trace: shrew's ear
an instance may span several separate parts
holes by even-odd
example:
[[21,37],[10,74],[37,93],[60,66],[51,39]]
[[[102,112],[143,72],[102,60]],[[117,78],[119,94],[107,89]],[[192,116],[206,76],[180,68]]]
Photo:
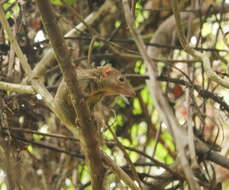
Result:
[[105,77],[109,76],[113,69],[111,65],[109,64],[105,66],[104,66],[102,70],[103,76]]

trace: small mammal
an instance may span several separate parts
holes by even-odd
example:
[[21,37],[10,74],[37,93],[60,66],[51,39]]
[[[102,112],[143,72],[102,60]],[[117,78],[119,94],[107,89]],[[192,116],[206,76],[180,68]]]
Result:
[[[122,73],[110,65],[106,65],[92,69],[78,69],[76,70],[80,85],[80,87],[84,94],[89,105],[91,111],[93,111],[94,106],[106,96],[119,95],[123,95],[129,97],[134,97],[135,93],[132,87],[124,75],[120,74]],[[55,101],[63,107],[64,111],[68,113],[68,116],[71,121],[74,122],[74,115],[71,113],[74,113],[71,103],[70,96],[69,98],[67,87],[63,79],[59,87],[55,97]]]

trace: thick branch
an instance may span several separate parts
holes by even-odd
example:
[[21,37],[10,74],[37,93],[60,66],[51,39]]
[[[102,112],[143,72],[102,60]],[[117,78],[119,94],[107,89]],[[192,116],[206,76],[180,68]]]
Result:
[[92,189],[96,190],[100,189],[104,189],[103,183],[104,175],[105,168],[103,166],[97,139],[97,133],[94,121],[90,115],[90,112],[87,104],[79,86],[79,83],[77,79],[77,76],[72,65],[71,64],[70,55],[66,45],[62,34],[56,22],[54,14],[52,10],[50,2],[46,0],[36,0],[37,4],[41,14],[44,26],[48,34],[51,43],[55,53],[57,60],[63,74],[63,77],[68,87],[74,109],[77,116],[77,124],[80,129],[80,136],[81,144],[89,166],[90,170],[92,185]]
[[0,81],[0,89],[6,91],[15,92],[22,93],[31,94],[35,94],[35,92],[31,86],[27,85],[23,85],[11,83]]

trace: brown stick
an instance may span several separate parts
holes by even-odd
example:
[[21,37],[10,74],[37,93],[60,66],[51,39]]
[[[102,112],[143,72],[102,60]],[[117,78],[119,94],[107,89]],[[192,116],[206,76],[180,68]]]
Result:
[[79,125],[81,146],[82,146],[88,165],[89,165],[92,185],[92,190],[103,190],[104,188],[103,182],[105,169],[102,163],[97,137],[97,133],[95,125],[95,122],[91,116],[89,109],[82,92],[79,87],[79,83],[77,79],[77,76],[72,65],[71,66],[70,54],[65,43],[63,35],[61,31],[56,22],[54,14],[51,6],[50,1],[44,0],[37,0],[37,5],[40,11],[44,26],[48,34],[51,43],[57,58],[58,63],[63,75],[63,77],[68,87],[74,109],[77,116],[77,125]]

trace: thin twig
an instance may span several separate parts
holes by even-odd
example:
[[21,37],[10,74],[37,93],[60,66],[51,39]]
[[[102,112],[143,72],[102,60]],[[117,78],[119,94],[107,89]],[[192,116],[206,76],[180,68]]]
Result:
[[110,167],[113,172],[128,185],[131,189],[132,190],[139,190],[139,189],[134,182],[120,167],[108,156],[103,152],[101,150],[101,154],[103,158],[102,158],[104,163],[109,167]]
[[50,150],[52,150],[58,152],[64,153],[69,155],[75,157],[82,159],[84,158],[84,156],[77,154],[79,153],[74,153],[67,151],[64,149],[62,149],[53,145],[47,144],[49,143],[40,142],[32,141],[15,135],[12,135],[12,137],[20,141],[28,143],[34,145],[38,147],[46,148]]
[[88,52],[88,65],[91,65],[92,55],[93,47],[96,40],[98,36],[97,35],[93,36],[93,37],[90,44]]
[[[39,132],[34,130],[27,129],[14,127],[9,127],[11,128],[7,128],[7,130],[18,131],[25,133],[29,133],[34,134],[45,136],[51,137],[64,139],[69,140],[78,141],[79,143],[79,140],[73,137],[61,135],[60,134],[48,133]],[[5,129],[3,128],[2,128],[3,130]]]
[[184,49],[187,53],[200,60],[203,62],[203,65],[206,73],[209,79],[210,79],[222,86],[226,88],[229,88],[229,81],[218,76],[212,69],[210,63],[210,61],[207,54],[203,53],[201,53],[193,49],[187,42],[184,35],[184,29],[183,29],[179,13],[177,6],[177,0],[172,0],[172,6],[176,21],[177,25],[177,34],[181,44]]
[[18,57],[22,66],[26,73],[27,74],[31,73],[32,70],[31,69],[29,65],[26,57],[23,53],[14,35],[13,34],[13,33],[10,28],[10,26],[5,17],[5,16],[2,6],[0,6],[0,21],[4,29],[7,32],[11,45]]
[[[55,59],[54,51],[51,49],[50,49],[41,60],[39,63],[37,63],[31,74],[29,78],[34,78],[43,74],[43,72],[45,72],[47,68]],[[90,25],[98,19],[110,6],[110,2],[108,1],[106,1],[97,11],[93,12],[87,16],[84,20],[87,25]],[[87,28],[85,24],[81,23],[79,24],[71,30],[65,34],[65,37],[68,38],[73,37],[77,38],[77,36],[76,35],[79,30],[82,31],[86,30]],[[26,78],[24,81],[27,80]]]
[[183,180],[183,177],[181,175],[174,171],[169,167],[165,164],[153,158],[145,153],[141,151],[136,149],[136,148],[124,146],[124,148],[128,150],[133,151],[142,155],[150,160],[154,163],[163,168],[169,172],[173,175]]
[[70,6],[63,0],[60,1],[70,10],[70,11],[73,15],[77,17],[77,18],[81,23],[85,25],[85,26],[89,31],[92,35],[96,35],[97,33],[97,31],[86,22],[84,20],[80,14],[78,14],[78,12]]
[[115,134],[110,127],[109,125],[108,128],[108,129],[112,135],[117,145],[120,149],[124,155],[124,156],[128,163],[130,167],[132,173],[135,179],[138,183],[138,184],[140,187],[141,190],[142,188],[142,186],[141,181],[133,164],[123,145],[120,142]]

